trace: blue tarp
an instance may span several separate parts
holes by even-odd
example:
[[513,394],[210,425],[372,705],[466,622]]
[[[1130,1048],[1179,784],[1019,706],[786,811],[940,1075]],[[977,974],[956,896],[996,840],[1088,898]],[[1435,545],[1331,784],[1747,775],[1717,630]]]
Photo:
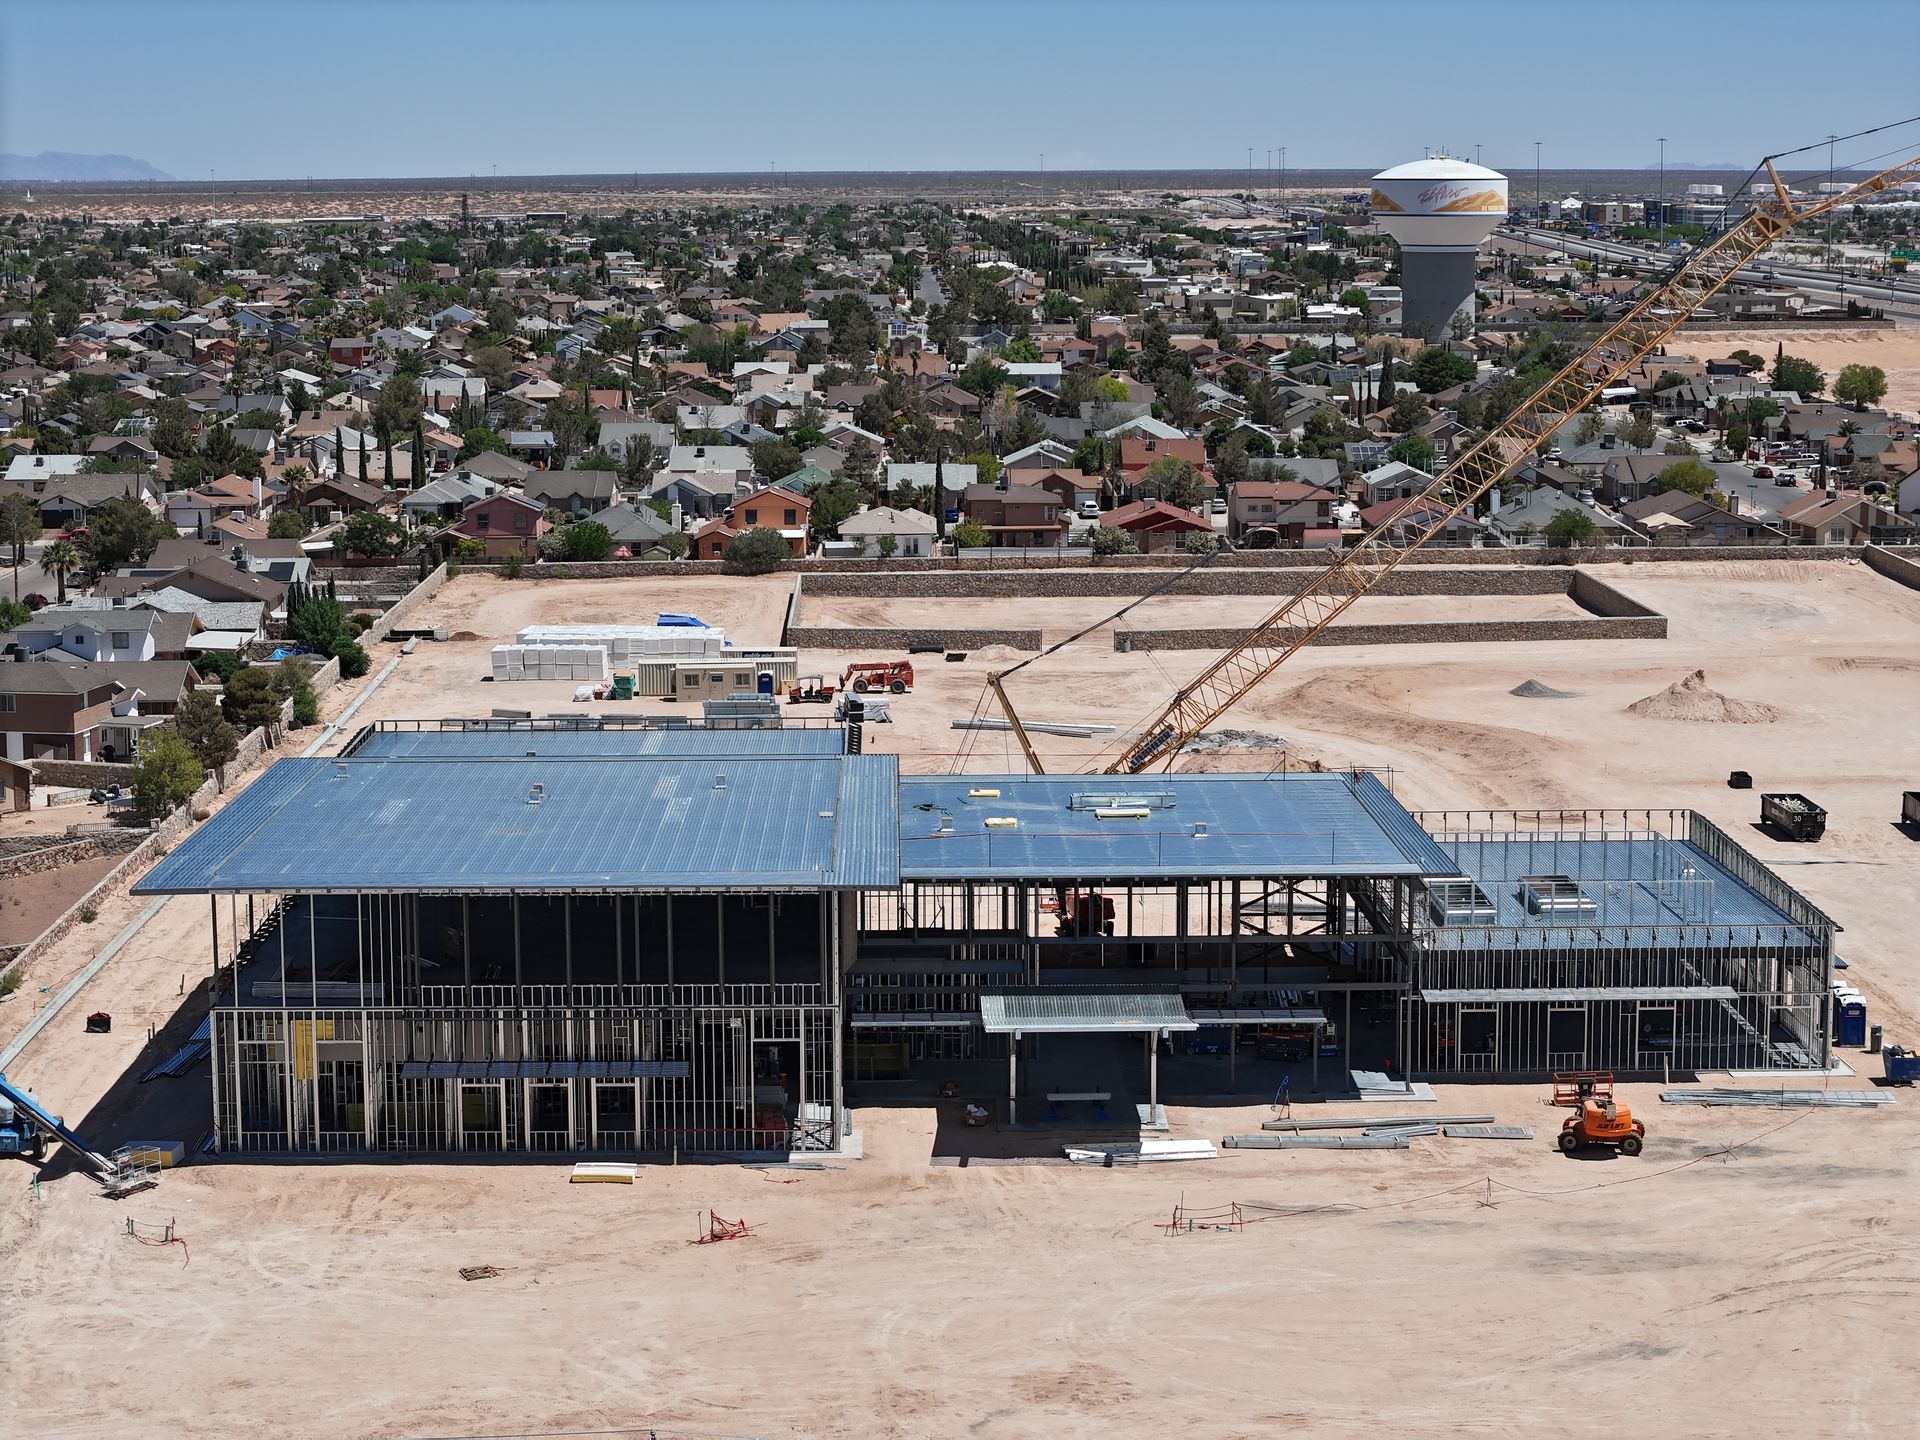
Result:
[[655,624],[662,627],[710,628],[702,621],[690,615],[671,613],[660,613]]
[[268,657],[269,662],[277,662],[291,657],[315,655],[315,652],[296,647],[279,646],[275,648]]

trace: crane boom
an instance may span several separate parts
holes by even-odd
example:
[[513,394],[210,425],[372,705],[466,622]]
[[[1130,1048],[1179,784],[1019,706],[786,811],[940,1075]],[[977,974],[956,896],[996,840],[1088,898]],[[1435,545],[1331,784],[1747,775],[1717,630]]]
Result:
[[1238,644],[1224,652],[1181,690],[1104,773],[1136,773],[1171,764],[1184,745],[1270,675],[1405,560],[1461,515],[1528,456],[1569,414],[1578,413],[1668,337],[1757,254],[1795,223],[1920,176],[1919,155],[1839,193],[1798,209],[1770,159],[1764,163],[1775,192],[1723,232],[1698,246],[1674,274],[1639,302],[1501,423],[1454,459],[1404,523],[1379,526],[1279,606]]

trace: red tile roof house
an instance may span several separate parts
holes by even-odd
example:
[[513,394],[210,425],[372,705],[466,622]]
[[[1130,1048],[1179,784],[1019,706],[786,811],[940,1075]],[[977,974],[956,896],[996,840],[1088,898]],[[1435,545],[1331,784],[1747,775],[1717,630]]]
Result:
[[1023,548],[1055,548],[1065,543],[1071,522],[1056,493],[1034,485],[1010,484],[1004,487],[977,484],[968,486],[962,491],[962,506],[968,518],[988,531],[993,546]]
[[723,518],[715,518],[694,531],[690,538],[689,558],[695,560],[724,560],[726,549],[730,542],[743,532],[735,528]]
[[[1384,501],[1363,509],[1358,513],[1363,526],[1368,532],[1384,529],[1393,543],[1403,543],[1417,531],[1436,521],[1447,512],[1448,506],[1421,496],[1414,496]],[[1464,514],[1455,517],[1431,543],[1442,546],[1469,547],[1481,532],[1480,522]]]
[[1157,460],[1169,455],[1186,460],[1199,469],[1206,468],[1208,461],[1203,440],[1196,438],[1171,439],[1155,437],[1139,438],[1123,437],[1121,441],[1119,469],[1134,479]]
[[527,558],[536,557],[538,538],[552,527],[544,517],[544,507],[519,495],[503,492],[474,501],[465,508],[459,521],[443,533],[454,540],[469,539],[481,541],[489,558],[518,554]]
[[810,548],[809,514],[812,502],[803,495],[774,484],[752,492],[733,501],[726,511],[728,520],[738,533],[758,528],[777,530],[788,542],[795,558],[805,558]]
[[1099,525],[1125,530],[1131,535],[1142,554],[1177,549],[1182,545],[1187,534],[1213,532],[1213,526],[1207,517],[1159,499],[1145,499],[1104,512],[1099,519]]
[[1262,481],[1247,480],[1234,485],[1230,502],[1230,531],[1235,540],[1245,539],[1250,532],[1271,532],[1271,537],[1254,542],[1259,545],[1302,546],[1307,530],[1330,527],[1335,495],[1322,487],[1298,480]]

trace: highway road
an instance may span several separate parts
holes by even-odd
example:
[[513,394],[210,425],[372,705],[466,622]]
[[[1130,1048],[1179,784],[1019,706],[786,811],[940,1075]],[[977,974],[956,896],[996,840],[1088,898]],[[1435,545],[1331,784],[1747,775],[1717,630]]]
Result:
[[[1743,268],[1738,276],[1747,283],[1803,290],[1843,305],[1848,297],[1884,310],[1889,318],[1920,319],[1920,279],[1905,277],[1849,279],[1829,271],[1762,260]],[[1637,245],[1570,235],[1563,232],[1522,227],[1504,227],[1496,232],[1496,238],[1519,240],[1581,258],[1615,261],[1645,272],[1662,273],[1672,267],[1679,253],[1665,254],[1648,251]]]

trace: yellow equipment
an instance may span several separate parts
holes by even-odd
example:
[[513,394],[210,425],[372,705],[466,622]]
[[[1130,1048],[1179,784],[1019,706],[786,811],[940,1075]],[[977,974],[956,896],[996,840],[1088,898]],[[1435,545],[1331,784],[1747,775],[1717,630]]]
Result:
[[[1881,172],[1839,194],[1797,206],[1769,156],[1762,162],[1774,190],[1732,226],[1698,246],[1675,273],[1638,303],[1497,426],[1458,456],[1426,494],[1432,504],[1405,528],[1376,529],[1282,603],[1241,643],[1223,653],[1182,689],[1103,773],[1137,774],[1155,767],[1170,768],[1182,747],[1275,671],[1411,555],[1464,513],[1558,429],[1568,415],[1580,412],[1654,350],[1761,251],[1796,223],[1920,177],[1920,155]],[[988,679],[1032,771],[1044,774],[1039,758],[996,673]]]

